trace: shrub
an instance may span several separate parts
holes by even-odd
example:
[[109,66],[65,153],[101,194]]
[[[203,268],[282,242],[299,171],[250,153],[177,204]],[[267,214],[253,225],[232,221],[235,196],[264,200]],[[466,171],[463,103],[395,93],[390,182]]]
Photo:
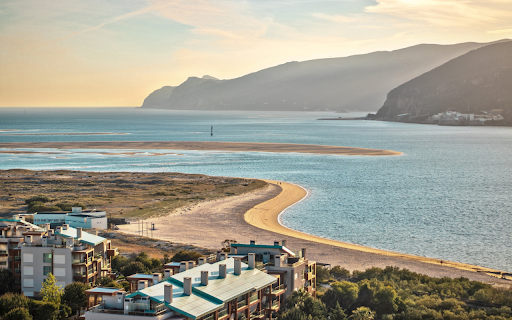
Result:
[[199,257],[203,256],[199,253],[194,251],[182,250],[181,250],[174,254],[174,255],[171,259],[171,261],[175,262],[188,261],[192,261],[192,260],[197,262],[199,258]]
[[27,204],[30,204],[34,202],[46,203],[51,201],[51,200],[48,196],[42,195],[37,195],[25,200],[26,205]]

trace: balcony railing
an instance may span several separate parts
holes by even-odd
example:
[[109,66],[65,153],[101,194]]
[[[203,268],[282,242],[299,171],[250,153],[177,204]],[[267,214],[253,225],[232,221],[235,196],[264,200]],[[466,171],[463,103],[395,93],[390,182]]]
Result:
[[8,254],[7,250],[0,250],[0,254]]
[[245,299],[241,301],[238,301],[237,308],[238,306],[238,309],[245,307],[247,304],[246,300]]
[[276,287],[272,287],[271,290],[271,294],[278,294],[282,292],[287,288],[286,284],[282,284]]
[[250,304],[258,300],[259,299],[257,294],[250,296],[249,301]]
[[75,259],[71,262],[76,265],[79,264],[87,264],[86,260],[84,259]]
[[271,311],[272,310],[277,310],[279,307],[279,301],[277,300],[273,300],[270,306]]
[[260,319],[265,317],[266,315],[265,311],[263,310],[259,311],[256,311],[252,313],[251,314],[250,318],[253,319]]
[[228,310],[226,309],[222,309],[224,310],[219,311],[218,316],[218,318],[221,318],[227,315],[228,314]]
[[21,256],[14,256],[14,261],[21,261]]
[[75,272],[74,275],[76,277],[86,277],[86,273],[85,272],[83,273],[79,272]]
[[214,320],[215,318],[215,314],[214,313],[209,316],[204,318],[204,320]]
[[21,269],[17,268],[15,268],[14,271],[15,274],[21,274]]

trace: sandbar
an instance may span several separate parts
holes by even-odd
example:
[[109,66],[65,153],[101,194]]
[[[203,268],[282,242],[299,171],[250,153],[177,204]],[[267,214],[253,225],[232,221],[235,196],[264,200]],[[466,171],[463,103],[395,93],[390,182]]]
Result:
[[[435,277],[464,277],[474,280],[503,285],[511,285],[511,281],[497,278],[486,273],[496,271],[491,269],[459,263],[446,261],[441,265],[440,260],[386,251],[340,242],[303,233],[282,226],[278,221],[278,217],[281,212],[306,196],[306,191],[301,187],[287,183],[268,180],[269,185],[253,192],[211,201],[205,201],[171,212],[166,216],[146,220],[146,222],[155,223],[156,230],[148,230],[144,235],[159,239],[181,243],[186,243],[219,251],[225,239],[235,240],[241,243],[248,243],[250,239],[265,244],[271,244],[275,241],[287,240],[286,246],[296,251],[302,248],[307,248],[307,257],[318,262],[327,263],[332,266],[339,265],[350,270],[364,270],[371,267],[395,266]],[[119,225],[120,231],[140,235],[136,221],[128,225]]]
[[321,145],[297,144],[271,143],[231,142],[203,141],[108,141],[96,142],[24,142],[0,143],[0,148],[43,148],[66,149],[149,149],[154,150],[158,149],[187,150],[223,151],[234,152],[262,152],[285,153],[300,153],[319,154],[342,155],[377,156],[392,156],[401,155],[401,152],[387,150]]

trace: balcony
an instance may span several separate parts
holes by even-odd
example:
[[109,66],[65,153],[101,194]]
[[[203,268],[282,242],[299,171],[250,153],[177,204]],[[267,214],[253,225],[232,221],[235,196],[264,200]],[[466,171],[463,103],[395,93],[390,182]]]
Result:
[[14,274],[21,274],[21,269],[17,268],[14,269]]
[[309,272],[304,274],[305,278],[305,280],[309,280],[308,281],[313,279],[316,276],[312,273],[314,272]]
[[215,314],[214,313],[209,316],[204,318],[203,320],[214,320],[215,318]]
[[267,308],[271,310],[273,311],[277,311],[278,310],[280,305],[278,300],[274,300],[270,305],[271,306]]
[[73,265],[83,265],[87,264],[87,261],[84,259],[74,259],[72,262]]
[[219,319],[228,315],[228,310],[226,309],[222,309],[224,310],[219,311],[218,316]]
[[81,273],[83,272],[75,272],[74,274],[74,278],[81,281],[87,276],[85,272]]
[[253,319],[262,319],[266,317],[266,314],[264,310],[260,310],[262,311],[256,311],[252,313],[251,314],[250,318]]
[[276,296],[282,294],[286,291],[287,286],[286,284],[282,284],[280,285],[275,287],[271,287],[269,292],[269,289],[268,289],[265,291],[268,295],[269,293],[272,295]]
[[249,300],[249,304],[255,303],[254,302],[259,300],[259,299],[257,294],[253,294],[255,295],[250,296]]
[[21,261],[21,256],[14,256],[14,261]]
[[247,304],[247,303],[245,299],[244,300],[238,301],[237,306],[238,309],[240,309],[248,305]]
[[8,254],[7,250],[0,250],[0,255],[8,255]]

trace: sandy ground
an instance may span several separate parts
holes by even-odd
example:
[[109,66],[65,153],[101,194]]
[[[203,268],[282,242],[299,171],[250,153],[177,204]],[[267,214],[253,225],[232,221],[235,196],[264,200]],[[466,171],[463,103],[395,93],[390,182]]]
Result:
[[[251,193],[198,204],[187,208],[183,208],[169,216],[146,220],[155,224],[157,229],[153,231],[152,237],[175,242],[188,243],[198,246],[219,250],[223,241],[227,239],[232,239],[242,243],[247,243],[251,240],[255,240],[259,243],[270,244],[274,241],[287,240],[286,246],[297,252],[300,248],[307,248],[307,257],[312,260],[333,265],[339,265],[350,270],[364,270],[373,266],[377,267],[396,266],[436,277],[466,277],[470,279],[494,283],[508,284],[512,281],[502,280],[477,271],[485,269],[480,267],[445,261],[442,266],[439,260],[402,254],[369,248],[326,239],[302,233],[284,227],[278,223],[278,215],[285,209],[300,200],[306,195],[306,191],[298,186],[282,182],[267,181],[269,186]],[[131,225],[119,226],[123,232],[138,234],[138,227],[135,223]]]
[[198,150],[221,151],[238,152],[242,151],[263,152],[270,152],[287,153],[292,152],[318,154],[355,155],[378,156],[401,155],[400,152],[385,150],[346,147],[315,145],[291,144],[267,143],[226,142],[190,141],[152,141],[146,142],[134,141],[124,142],[116,141],[114,142],[30,142],[0,143],[0,148],[45,148],[68,149],[147,149]]

